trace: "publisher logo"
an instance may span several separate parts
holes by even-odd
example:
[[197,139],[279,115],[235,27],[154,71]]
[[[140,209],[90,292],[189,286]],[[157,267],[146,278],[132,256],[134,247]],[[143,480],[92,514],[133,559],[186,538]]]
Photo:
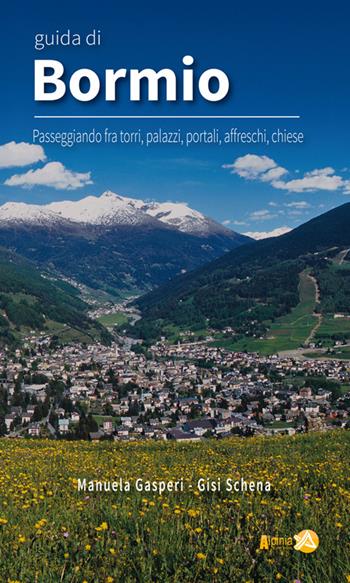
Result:
[[304,553],[312,553],[319,547],[319,538],[316,532],[312,530],[306,530],[306,529],[293,536],[297,544],[293,545],[293,537],[289,536],[283,536],[285,537],[277,536],[261,535],[260,540],[260,550],[269,550],[273,548],[283,547],[291,549],[293,548]]
[[304,530],[293,536],[297,543],[294,545],[294,549],[300,551],[304,553],[312,553],[318,548],[319,544],[319,538],[317,534],[312,530]]

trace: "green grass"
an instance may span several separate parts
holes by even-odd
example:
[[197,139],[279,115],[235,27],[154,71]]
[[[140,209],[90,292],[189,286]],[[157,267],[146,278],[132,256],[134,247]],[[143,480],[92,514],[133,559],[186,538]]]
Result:
[[94,420],[95,420],[99,427],[102,427],[104,421],[107,420],[111,420],[115,421],[111,415],[93,415]]
[[177,326],[174,324],[169,324],[163,327],[163,333],[164,335],[170,343],[176,343],[181,338],[180,333],[182,332],[181,328]]
[[346,318],[334,318],[333,315],[325,315],[322,320],[322,323],[315,336],[315,340],[322,340],[322,343],[327,346],[334,346],[334,340],[331,338],[338,335],[346,335],[350,338],[350,319]]
[[92,326],[86,333],[80,330],[61,323],[50,320],[47,320],[45,328],[41,333],[46,334],[57,336],[58,340],[63,344],[76,343],[74,342],[85,343],[89,343],[93,340],[98,338],[99,334],[97,330]]
[[272,428],[280,429],[285,428],[293,428],[293,422],[289,423],[285,421],[275,421],[267,425],[267,427]]
[[295,387],[299,388],[303,387],[306,383],[307,378],[304,376],[296,376],[290,375],[285,377],[284,376],[283,381],[282,381],[284,385],[292,385]]
[[[0,440],[1,477],[0,484],[0,582],[41,583],[198,583],[291,582],[298,579],[305,583],[346,583],[350,570],[350,557],[346,543],[349,535],[348,457],[350,433],[346,431],[331,431],[324,434],[309,434],[291,437],[207,440],[197,443],[94,443],[47,440]],[[290,547],[259,548],[262,535],[291,538],[304,529],[312,529],[319,535],[320,545],[314,553],[305,554]],[[130,481],[130,491],[91,492],[77,491],[77,479]],[[137,492],[134,480],[152,481],[184,479],[184,492]],[[226,479],[240,480],[240,476],[246,481],[270,481],[271,492],[239,492],[225,490]],[[221,479],[222,491],[199,491],[198,478]]]
[[331,351],[332,352],[316,351],[304,353],[308,358],[323,359],[333,359],[350,360],[350,347],[338,347]]
[[122,312],[115,312],[115,313],[103,315],[96,320],[106,327],[122,326],[127,324],[129,319],[127,315],[128,314],[126,314]]
[[142,291],[137,288],[133,288],[128,290],[120,290],[116,288],[111,288],[105,289],[99,288],[97,289],[86,286],[84,286],[83,294],[84,298],[88,303],[92,301],[96,302],[101,306],[107,302],[112,302],[124,300],[127,300],[132,297],[139,295]]
[[[36,334],[40,336],[45,335],[56,336],[61,344],[80,343],[91,343],[91,341],[98,340],[100,339],[100,331],[95,328],[93,323],[88,330],[84,331],[56,321],[50,320],[46,320],[45,327],[41,330],[37,330]],[[32,328],[22,326],[19,332],[14,329],[13,332],[20,342],[31,333]]]
[[277,353],[284,350],[290,350],[298,348],[303,344],[316,324],[317,320],[313,313],[315,306],[315,287],[306,270],[300,274],[299,290],[300,302],[290,313],[277,319],[272,323],[266,338],[262,339],[244,338],[237,341],[231,340],[217,342],[216,344],[233,350],[246,350],[250,352],[258,352],[262,354],[270,354]]

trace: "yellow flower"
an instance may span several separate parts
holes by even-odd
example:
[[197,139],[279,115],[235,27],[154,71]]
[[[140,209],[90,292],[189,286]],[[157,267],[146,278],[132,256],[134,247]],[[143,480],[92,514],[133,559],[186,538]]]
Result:
[[218,558],[216,559],[219,564],[223,565],[224,564],[224,560],[222,558]]
[[21,543],[25,543],[26,541],[26,537],[23,535],[19,535],[18,540]]
[[336,525],[337,528],[342,528],[343,526],[344,525],[340,522],[337,522]]
[[116,554],[116,550],[114,548],[110,548],[109,550],[110,554],[115,555]]
[[69,558],[69,553],[65,552],[67,553],[64,553],[64,558],[67,559]]
[[196,554],[196,558],[199,560],[204,560],[206,559],[206,555],[203,553],[200,552]]
[[196,529],[195,527],[195,531],[198,535],[199,534],[202,532],[202,528],[198,527]]
[[282,574],[278,572],[276,575],[276,579],[278,580],[282,579],[283,575]]
[[8,520],[4,518],[0,518],[0,524],[4,525],[8,523]]
[[88,551],[92,550],[91,549],[91,545],[90,544],[86,544],[85,546],[85,550]]

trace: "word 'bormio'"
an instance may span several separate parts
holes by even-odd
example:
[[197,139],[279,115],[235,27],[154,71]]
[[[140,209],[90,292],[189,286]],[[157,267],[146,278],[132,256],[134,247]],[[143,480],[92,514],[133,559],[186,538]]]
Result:
[[144,99],[150,101],[159,101],[161,92],[166,101],[176,101],[180,98],[185,102],[194,101],[197,91],[203,99],[212,102],[222,101],[228,95],[230,88],[230,80],[224,71],[216,68],[207,69],[198,76],[194,70],[194,58],[190,55],[185,55],[182,60],[184,67],[181,74],[176,74],[172,69],[164,68],[158,71],[148,68],[142,70],[121,68],[116,70],[112,69],[105,69],[102,80],[96,71],[88,68],[78,69],[69,76],[65,72],[64,66],[60,61],[51,59],[37,59],[34,63],[35,101],[57,101],[63,98],[68,90],[75,99],[82,102],[88,102],[94,100],[104,90],[105,101],[118,101],[121,85],[129,84],[129,100],[137,102]]

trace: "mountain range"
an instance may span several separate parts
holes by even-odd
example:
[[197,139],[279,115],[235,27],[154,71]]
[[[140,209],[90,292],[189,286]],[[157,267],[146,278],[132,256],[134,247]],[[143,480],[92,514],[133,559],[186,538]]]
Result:
[[50,203],[45,205],[10,202],[0,206],[0,224],[22,224],[43,225],[71,223],[76,223],[86,225],[112,226],[125,225],[131,226],[144,224],[159,227],[159,222],[182,232],[203,237],[210,235],[223,235],[233,240],[237,234],[197,211],[191,208],[185,203],[164,202],[166,203],[150,202],[121,196],[110,191],[106,191],[100,196],[89,196],[76,201],[63,201]]
[[338,313],[347,316],[350,312],[350,264],[347,260],[350,244],[350,202],[320,216],[281,236],[253,242],[231,251],[205,266],[176,278],[169,283],[140,298],[136,301],[144,317],[136,324],[135,333],[146,339],[153,339],[174,330],[206,330],[210,327],[220,331],[226,327],[233,327],[237,335],[260,337],[267,333],[273,321],[291,312],[301,301],[300,290],[300,274],[309,277],[309,282],[314,282],[314,301],[316,312],[332,317]]
[[0,337],[2,343],[14,343],[20,331],[33,329],[62,330],[65,326],[79,338],[109,340],[107,332],[100,325],[91,321],[87,314],[88,307],[79,295],[78,289],[67,283],[67,276],[77,283],[108,292],[116,297],[134,292],[142,295],[135,302],[143,315],[130,332],[148,340],[186,330],[200,331],[233,329],[238,338],[265,337],[273,323],[296,309],[302,301],[301,285],[307,283],[313,295],[306,315],[310,325],[314,320],[313,310],[327,318],[339,313],[346,318],[350,315],[350,264],[348,257],[350,246],[350,202],[277,237],[257,241],[233,232],[182,203],[154,203],[106,192],[99,197],[89,196],[78,201],[66,201],[40,205],[28,205],[24,203],[7,203],[0,208],[0,311]]
[[43,269],[49,269],[93,288],[103,289],[113,294],[145,291],[165,282],[178,274],[191,270],[213,259],[234,248],[250,241],[249,237],[238,234],[182,203],[156,203],[125,197],[108,191],[99,196],[89,196],[77,201],[62,201],[43,205],[9,202],[0,207],[0,245],[10,249],[34,262]]

